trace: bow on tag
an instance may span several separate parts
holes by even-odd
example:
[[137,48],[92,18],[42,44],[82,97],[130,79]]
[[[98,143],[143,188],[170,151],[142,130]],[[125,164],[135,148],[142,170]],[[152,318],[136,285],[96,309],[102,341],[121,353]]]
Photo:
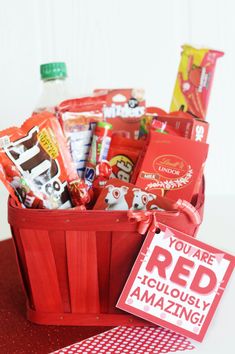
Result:
[[148,231],[155,232],[158,227],[159,227],[156,216],[156,213],[148,211],[142,211],[144,210],[138,211],[129,210],[128,213],[129,222],[130,221],[134,221],[139,223],[137,231],[142,235],[146,233]]
[[185,212],[190,219],[194,224],[199,225],[201,222],[201,218],[198,212],[193,205],[188,202],[185,200],[179,199],[175,204],[175,206],[178,210],[183,211]]

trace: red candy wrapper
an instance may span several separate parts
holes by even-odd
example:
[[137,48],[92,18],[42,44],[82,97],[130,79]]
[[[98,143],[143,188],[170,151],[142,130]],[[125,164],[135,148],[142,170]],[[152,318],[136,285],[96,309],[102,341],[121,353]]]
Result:
[[93,183],[93,188],[99,188],[97,189],[103,188],[103,187],[107,182],[109,180],[112,173],[112,168],[108,161],[104,161],[106,160],[102,161],[96,166],[96,175],[95,179]]
[[113,126],[113,132],[125,137],[137,139],[140,125],[140,120],[144,113],[145,109],[144,90],[142,89],[112,89],[114,90],[106,89],[96,89],[93,94],[97,96],[102,95],[106,95],[105,104],[103,110],[105,120]]
[[217,59],[225,54],[223,52],[206,49],[196,49],[188,45],[184,45],[181,56],[181,60],[178,71],[175,87],[171,104],[170,111],[177,111],[179,110],[188,112],[194,116],[204,120],[206,119],[206,115],[213,79]]
[[97,122],[100,122],[104,120],[103,113],[103,109],[105,102],[106,96],[100,96],[98,97],[86,97],[67,100],[61,103],[58,108],[58,113],[69,148],[78,173],[80,177],[84,177],[85,168],[92,140],[92,135],[96,126]]
[[109,148],[108,160],[112,168],[112,178],[117,178],[126,182],[130,182],[136,163],[143,148],[146,142],[142,140],[137,140],[125,138],[118,135],[115,135],[112,139],[110,149]]
[[90,202],[92,198],[93,193],[92,192],[84,181],[79,177],[77,179],[68,183],[68,187],[70,194],[71,199],[74,206],[84,206]]
[[96,167],[96,175],[92,185],[93,195],[93,204],[95,203],[98,197],[109,180],[112,173],[112,169],[108,161],[101,161]]
[[20,128],[16,127],[8,128],[0,133],[0,178],[6,186],[9,192],[19,205],[29,208],[65,209],[72,206],[67,186],[67,180],[77,179],[77,175],[72,162],[59,122],[51,113],[46,112],[34,115],[25,122]]
[[104,160],[106,160],[108,153],[110,145],[112,132],[112,125],[108,123],[104,122],[98,122],[93,134],[91,147],[90,148],[88,160],[85,171],[85,180],[88,185],[91,186],[95,177],[95,171],[97,164]]

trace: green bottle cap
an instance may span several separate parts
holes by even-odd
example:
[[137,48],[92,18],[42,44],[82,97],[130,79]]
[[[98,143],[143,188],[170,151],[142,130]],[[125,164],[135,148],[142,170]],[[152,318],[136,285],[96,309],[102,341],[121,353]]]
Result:
[[40,65],[40,69],[41,79],[44,80],[49,80],[58,79],[62,78],[62,79],[67,77],[67,73],[66,64],[63,62],[51,62],[53,63],[48,63]]
[[97,125],[98,127],[102,127],[108,129],[112,129],[112,124],[106,122],[100,121],[102,122],[98,122]]

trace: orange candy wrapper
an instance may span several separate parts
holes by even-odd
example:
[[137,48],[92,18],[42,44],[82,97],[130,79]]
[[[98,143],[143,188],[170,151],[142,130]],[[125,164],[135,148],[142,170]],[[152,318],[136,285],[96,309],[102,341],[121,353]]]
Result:
[[12,127],[0,132],[0,178],[7,188],[10,194],[20,206],[31,208],[66,209],[72,206],[68,192],[67,181],[77,179],[77,174],[72,163],[70,154],[66,145],[65,139],[58,121],[51,113],[45,112],[31,116],[21,127]]

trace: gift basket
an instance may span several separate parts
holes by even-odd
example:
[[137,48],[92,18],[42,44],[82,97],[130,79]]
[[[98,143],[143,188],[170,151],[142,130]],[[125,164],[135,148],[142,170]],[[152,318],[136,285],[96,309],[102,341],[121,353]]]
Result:
[[188,46],[184,46],[171,107],[171,113],[167,113],[159,108],[146,106],[143,89],[96,89],[90,97],[65,100],[57,106],[55,112],[37,112],[19,128],[13,127],[0,133],[0,155],[1,179],[9,190],[8,219],[12,232],[19,269],[27,300],[27,318],[35,323],[65,325],[146,325],[145,321],[116,308],[117,301],[148,231],[157,229],[159,222],[194,238],[203,219],[204,196],[204,169],[208,148],[206,141],[208,128],[205,118],[216,60],[223,53],[210,50],[197,50]]

